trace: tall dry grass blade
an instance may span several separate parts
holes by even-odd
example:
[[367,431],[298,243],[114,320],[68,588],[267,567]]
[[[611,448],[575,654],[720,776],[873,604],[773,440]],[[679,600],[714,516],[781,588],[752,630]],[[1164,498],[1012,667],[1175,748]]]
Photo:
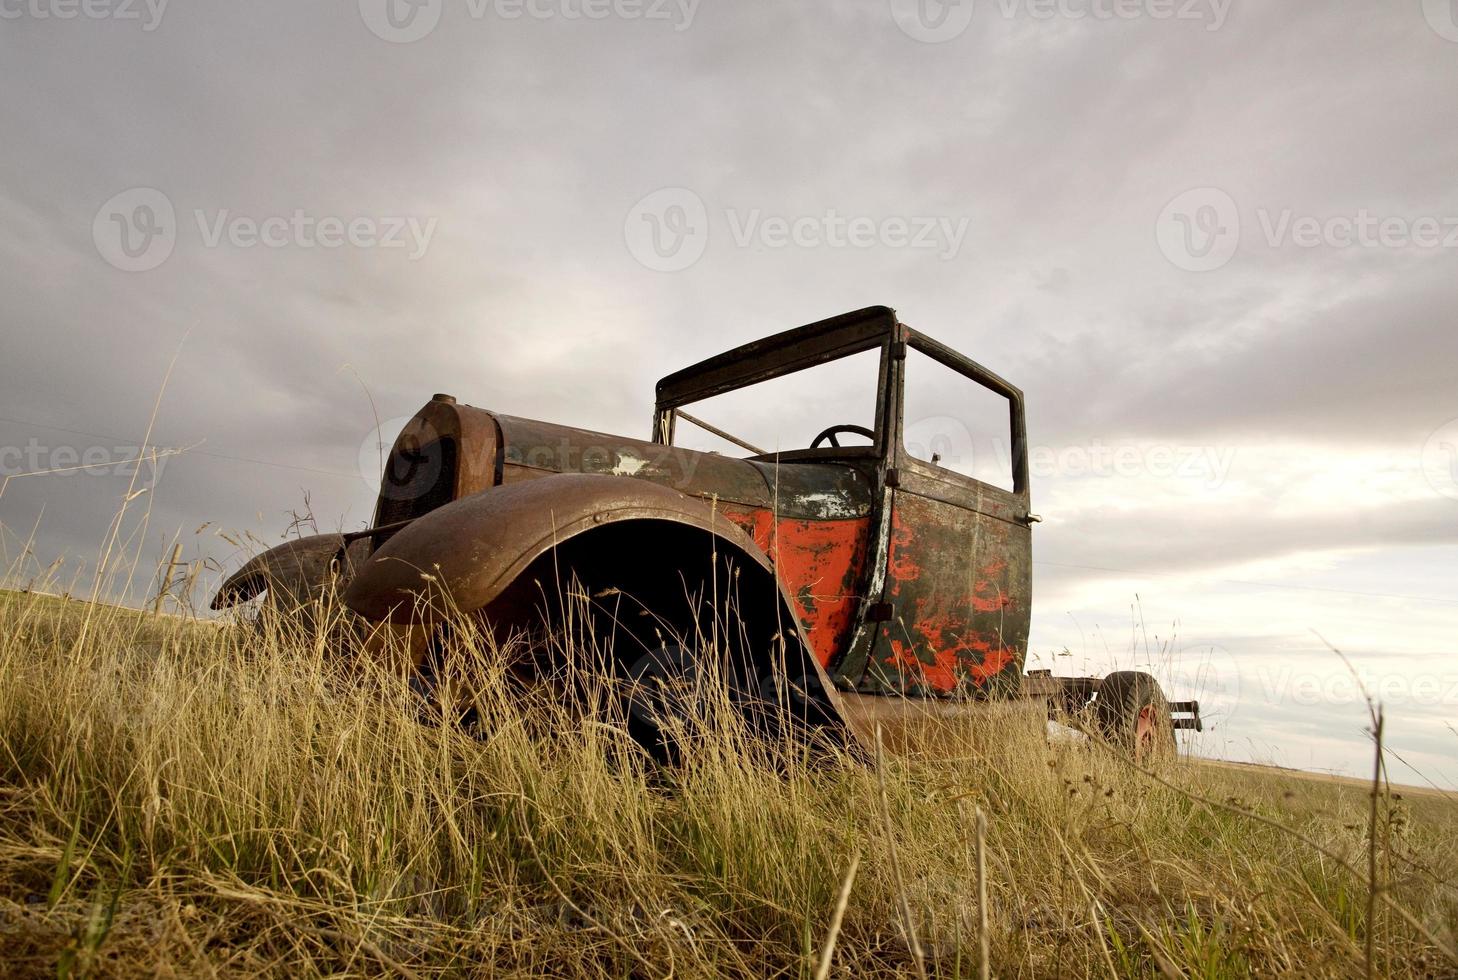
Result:
[[829,974],[837,941],[839,936],[854,880],[861,860],[861,852],[857,851],[852,857],[843,879],[826,937],[815,976],[815,980],[826,980]]
[[1383,712],[1381,704],[1375,701],[1356,669],[1344,652],[1329,642],[1318,631],[1312,631],[1343,663],[1356,682],[1364,697],[1371,724],[1371,732],[1375,745],[1372,781],[1369,794],[1368,833],[1368,858],[1365,950],[1365,975],[1370,980],[1376,975],[1375,942],[1377,929],[1376,906],[1379,893],[1377,829],[1379,802],[1384,787]]
[[920,979],[925,980],[927,976],[924,955],[912,915],[909,900],[901,872],[895,838],[890,818],[889,801],[885,778],[885,762],[881,727],[878,723],[875,730],[876,740],[876,764],[878,779],[880,806],[884,832],[899,906],[908,943]]
[[161,572],[157,592],[151,607],[151,613],[155,617],[160,615],[165,600],[168,596],[173,585],[174,571],[178,565],[182,546],[180,541],[174,540],[169,558]]
[[980,980],[990,980],[990,946],[986,860],[986,849],[987,819],[980,806],[975,809],[975,840],[978,919],[979,960],[978,967]]
[[1382,708],[1379,704],[1374,711],[1373,737],[1375,746],[1372,783],[1369,795],[1368,856],[1368,890],[1366,912],[1366,943],[1365,947],[1366,973],[1368,980],[1376,976],[1375,945],[1377,901],[1380,886],[1378,880],[1378,849],[1377,840],[1378,802],[1382,792],[1383,752],[1383,735],[1384,717]]

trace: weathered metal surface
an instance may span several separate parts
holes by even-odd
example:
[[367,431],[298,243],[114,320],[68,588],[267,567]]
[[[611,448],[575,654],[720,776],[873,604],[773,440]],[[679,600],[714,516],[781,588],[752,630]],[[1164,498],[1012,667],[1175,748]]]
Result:
[[811,520],[777,517],[769,510],[726,507],[723,514],[749,534],[771,561],[792,602],[814,659],[823,667],[828,667],[845,646],[861,596],[859,590],[870,527],[869,518]]
[[[397,478],[382,490],[380,517],[417,516],[439,506],[440,485],[455,482],[454,499],[498,485],[490,494],[556,474],[596,474],[656,485],[702,500],[746,532],[778,575],[815,662],[832,669],[841,685],[870,693],[922,696],[959,696],[1014,692],[1028,632],[1028,565],[1026,480],[1009,495],[905,457],[900,440],[904,352],[909,344],[1015,399],[1021,424],[1021,394],[996,375],[897,322],[893,311],[877,306],[757,341],[666,377],[658,386],[654,440],[649,441],[477,410],[436,399],[400,437],[386,474],[474,467],[475,478]],[[674,409],[702,398],[879,346],[883,351],[873,448],[798,450],[746,460],[673,446]],[[365,582],[384,590],[372,613],[419,594],[419,569],[411,582],[365,578],[351,594],[362,597]],[[469,610],[485,603],[492,592],[477,569],[470,588],[453,587],[453,600]],[[540,483],[527,504],[525,509],[561,506],[555,493]],[[475,443],[463,433],[462,418],[477,419]],[[1020,427],[1013,435],[1019,462],[1024,454]]]
[[[702,530],[705,553],[729,548],[768,571],[774,570],[770,557],[741,526],[711,504],[663,486],[598,474],[558,474],[504,486],[439,507],[411,523],[361,563],[344,595],[345,604],[367,619],[401,625],[427,625],[454,610],[467,612],[487,608],[540,556],[581,534],[623,522],[665,522]],[[803,600],[790,594],[781,578],[778,591],[787,616],[794,616]],[[833,686],[818,663],[814,665],[829,704],[839,710]],[[812,631],[790,618],[783,626],[808,640]],[[811,621],[823,629],[832,622],[829,610]]]
[[881,624],[861,691],[941,696],[1011,695],[1018,690],[1030,621],[1029,530],[973,508],[899,488],[893,495],[893,519],[885,599],[891,608],[889,620]]
[[[382,462],[382,475],[374,522],[377,527],[410,520],[452,501],[488,489],[500,481],[499,433],[493,414],[468,406],[458,405],[450,395],[437,395],[406,424]],[[387,535],[375,540],[376,546],[383,543]]]
[[[213,609],[227,608],[253,599],[266,590],[277,606],[301,605],[317,599],[331,581],[344,585],[367,553],[369,547],[364,542],[347,547],[344,536],[337,534],[322,534],[295,539],[253,557],[227,579],[218,590],[211,603]],[[343,557],[343,562],[336,564],[336,559]]]
[[[685,368],[661,379],[656,386],[656,408],[659,416],[677,407],[882,345],[898,326],[895,311],[885,306],[876,306],[830,318],[757,340]],[[662,431],[656,419],[654,433]]]
[[745,460],[510,416],[498,416],[506,484],[556,473],[580,473],[623,476],[667,487],[702,500],[746,531],[769,559],[790,598],[815,659],[824,667],[840,652],[858,604],[874,490],[874,466],[818,462],[781,463],[777,457]]
[[712,497],[757,507],[768,507],[772,500],[771,490],[761,472],[744,460],[562,425],[498,414],[496,418],[502,438],[502,465],[510,470],[509,482],[549,473],[577,473],[619,476],[661,485],[691,496]]
[[712,547],[710,534],[735,546],[767,567],[769,561],[739,527],[702,501],[663,486],[598,474],[558,474],[531,481],[506,485],[453,502],[430,512],[391,537],[360,566],[344,596],[346,604],[369,619],[402,622],[435,620],[451,608],[469,612],[483,608],[498,595],[539,555],[589,529],[628,520],[667,521],[705,530],[704,547]]

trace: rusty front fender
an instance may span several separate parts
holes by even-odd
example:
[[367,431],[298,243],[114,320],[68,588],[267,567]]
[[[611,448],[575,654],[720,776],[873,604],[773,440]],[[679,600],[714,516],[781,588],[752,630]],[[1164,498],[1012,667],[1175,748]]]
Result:
[[[630,478],[595,474],[560,474],[494,488],[438,508],[397,532],[359,567],[344,595],[345,604],[368,619],[399,624],[430,624],[444,618],[448,610],[470,613],[483,609],[500,596],[538,557],[578,536],[606,526],[633,521],[668,523],[701,530],[711,536],[719,553],[736,553],[756,565],[775,581],[781,624],[792,627],[805,653],[805,668],[814,674],[831,711],[848,731],[839,696],[821,665],[809,653],[805,629],[771,563],[752,538],[708,503],[664,486]],[[634,555],[626,560],[642,561],[648,556]],[[671,565],[672,554],[661,558]]]
[[340,585],[348,578],[351,568],[364,558],[367,545],[363,542],[355,542],[347,549],[344,567],[336,568],[333,563],[345,547],[345,540],[341,534],[320,534],[294,539],[253,557],[224,581],[210,604],[213,609],[220,609],[247,602],[267,589],[282,609],[290,602],[303,603],[318,597],[336,575]]
[[431,622],[441,617],[446,608],[468,613],[481,609],[502,593],[531,562],[552,548],[594,528],[632,520],[666,521],[705,530],[733,546],[768,571],[771,562],[746,533],[705,502],[667,487],[625,477],[596,474],[560,474],[493,488],[440,507],[398,531],[360,567],[343,597],[348,606],[369,619],[398,622]]

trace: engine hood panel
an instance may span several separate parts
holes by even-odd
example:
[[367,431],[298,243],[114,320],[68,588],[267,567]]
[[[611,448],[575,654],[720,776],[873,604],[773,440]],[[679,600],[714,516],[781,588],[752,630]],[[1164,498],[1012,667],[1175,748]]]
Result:
[[666,486],[684,494],[760,510],[772,510],[781,516],[817,520],[855,518],[870,514],[873,483],[862,467],[846,463],[771,463],[752,461],[546,422],[496,414],[502,439],[503,483],[555,473],[579,473],[627,477]]

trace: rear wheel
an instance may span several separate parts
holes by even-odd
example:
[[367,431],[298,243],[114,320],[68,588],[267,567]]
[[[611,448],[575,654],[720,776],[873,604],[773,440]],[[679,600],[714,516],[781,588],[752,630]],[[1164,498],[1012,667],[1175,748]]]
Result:
[[1098,730],[1108,741],[1138,762],[1147,763],[1174,755],[1175,741],[1169,705],[1156,679],[1148,673],[1133,671],[1121,671],[1109,674],[1101,682],[1093,706]]

